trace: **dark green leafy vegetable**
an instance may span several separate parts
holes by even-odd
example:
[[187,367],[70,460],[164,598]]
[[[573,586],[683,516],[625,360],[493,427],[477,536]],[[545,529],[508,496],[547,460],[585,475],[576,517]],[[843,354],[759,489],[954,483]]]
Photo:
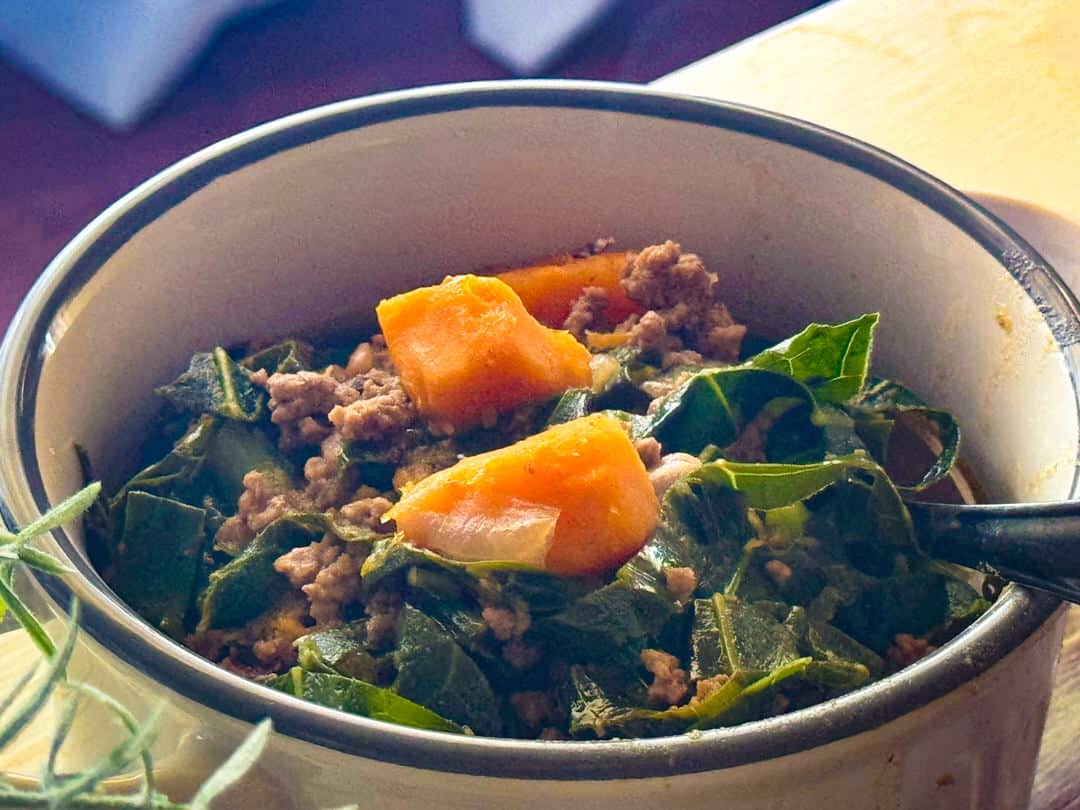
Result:
[[436,621],[413,607],[406,605],[401,611],[398,648],[395,656],[398,672],[392,688],[395,692],[483,735],[499,735],[502,727],[495,696],[487,679],[476,664],[453,639],[448,631]]
[[[415,547],[395,537],[377,541],[362,567],[364,593],[372,593],[384,584],[402,581],[414,571],[442,573],[447,575],[437,580],[440,588],[454,587],[454,593],[468,592],[474,597],[484,596],[485,602],[507,604],[523,602],[534,616],[542,616],[558,611],[566,604],[589,590],[589,583],[572,578],[558,576],[526,564],[506,561],[464,563],[448,559],[432,551]],[[424,582],[430,586],[435,580],[428,577]]]
[[308,671],[335,674],[376,684],[391,672],[393,665],[388,656],[374,654],[368,646],[365,621],[357,621],[342,627],[322,630],[305,635],[297,643],[298,660],[299,666]]
[[261,369],[271,373],[294,373],[305,370],[309,370],[313,368],[314,349],[309,343],[295,339],[288,339],[244,357],[238,364],[242,367],[253,372]]
[[860,393],[866,380],[875,329],[880,316],[875,312],[848,322],[835,325],[811,324],[798,334],[751,358],[745,365],[778,372],[806,384],[819,404],[840,405]]
[[117,549],[111,584],[118,594],[148,621],[176,639],[184,635],[185,618],[192,595],[200,557],[206,545],[205,511],[180,502],[134,490],[125,496],[124,523]]
[[218,628],[239,627],[263,613],[290,590],[288,580],[273,569],[273,562],[286,551],[318,540],[322,532],[312,529],[307,519],[286,515],[264,528],[239,555],[211,574],[200,607],[202,613],[196,630],[201,631]]
[[265,410],[266,393],[251,382],[251,372],[234,362],[225,350],[219,347],[210,352],[193,355],[188,369],[172,383],[157,389],[157,393],[166,399],[179,409],[198,414],[213,414],[228,419],[250,422],[258,421]]
[[[822,459],[825,449],[823,431],[813,420],[815,405],[813,397],[803,384],[781,373],[755,368],[724,368],[699,372],[665,398],[639,431],[657,438],[666,450],[697,454],[711,444],[724,449],[733,444],[752,423],[760,435],[760,446],[769,461],[797,463]],[[782,440],[774,447],[774,436]]]
[[887,464],[889,441],[898,422],[920,438],[933,453],[933,460],[912,484],[896,483],[900,492],[915,493],[923,491],[947,476],[954,466],[959,455],[961,435],[959,426],[952,414],[947,411],[930,407],[908,389],[894,382],[883,380],[872,385],[846,408],[854,421],[854,429],[880,463]]
[[327,707],[378,720],[416,728],[454,733],[468,733],[466,729],[428,709],[397,694],[392,690],[378,687],[360,680],[327,673],[306,671],[298,666],[272,680],[267,685],[278,690]]

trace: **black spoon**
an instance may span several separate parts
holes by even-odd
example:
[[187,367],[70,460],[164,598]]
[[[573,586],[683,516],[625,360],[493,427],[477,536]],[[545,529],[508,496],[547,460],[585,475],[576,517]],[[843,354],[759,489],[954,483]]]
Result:
[[1070,602],[1080,604],[1080,501],[1049,503],[982,505],[910,502],[906,504],[911,515],[921,550],[930,557],[985,571],[995,572],[1005,579],[1048,592]]

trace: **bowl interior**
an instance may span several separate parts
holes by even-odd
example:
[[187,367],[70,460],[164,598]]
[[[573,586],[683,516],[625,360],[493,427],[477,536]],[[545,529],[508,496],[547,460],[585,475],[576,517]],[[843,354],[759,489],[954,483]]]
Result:
[[[0,423],[0,438],[23,454],[22,468],[9,461],[5,494],[17,522],[30,519],[44,498],[60,499],[82,483],[73,445],[81,444],[112,487],[130,472],[134,452],[153,413],[153,389],[183,370],[191,353],[211,346],[347,323],[373,327],[372,306],[388,294],[456,273],[533,258],[609,235],[627,249],[672,237],[701,256],[719,275],[732,312],[758,332],[782,337],[811,321],[837,321],[880,310],[874,372],[904,381],[930,401],[955,411],[964,430],[964,456],[982,487],[996,500],[1066,499],[1075,491],[1078,426],[1073,354],[1078,326],[1070,298],[1025,247],[952,192],[853,142],[761,113],[639,91],[535,89],[430,91],[332,106],[268,125],[217,145],[160,174],[98,219],[58,258],[31,297],[5,343],[7,384],[19,387],[19,403]],[[174,655],[196,680],[208,671],[160,636],[144,643],[151,656]],[[1017,606],[1033,630],[1050,609]],[[897,714],[922,698],[894,700]]]
[[501,106],[435,112],[382,122],[275,151],[198,186],[189,178],[181,179],[158,206],[144,205],[132,236],[105,258],[82,290],[52,315],[36,401],[35,446],[46,489],[53,498],[77,485],[72,443],[81,443],[107,477],[130,469],[127,460],[149,414],[150,391],[183,369],[190,353],[210,346],[348,321],[371,326],[373,304],[387,294],[443,277],[572,248],[600,235],[629,248],[672,237],[718,272],[734,315],[766,334],[782,336],[812,320],[837,321],[869,311],[882,311],[874,371],[904,381],[928,399],[956,411],[964,431],[964,455],[993,499],[1035,500],[1067,497],[1075,475],[1077,410],[1068,364],[1038,302],[983,244],[897,187],[836,160],[751,133],[618,111],[551,107]]

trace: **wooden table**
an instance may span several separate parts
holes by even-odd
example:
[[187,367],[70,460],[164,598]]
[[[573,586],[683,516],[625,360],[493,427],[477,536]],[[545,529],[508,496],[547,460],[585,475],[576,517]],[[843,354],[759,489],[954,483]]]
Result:
[[[799,117],[849,134],[886,149],[959,188],[1013,199],[1080,225],[1080,1],[1061,0],[837,0],[658,80],[658,87],[748,104]],[[1038,810],[1080,810],[1080,607],[1071,612],[1042,750],[1032,806]],[[1068,280],[1080,288],[1080,231],[1063,231],[1057,249],[1074,265],[1057,267]],[[1023,234],[1027,220],[1015,224]]]

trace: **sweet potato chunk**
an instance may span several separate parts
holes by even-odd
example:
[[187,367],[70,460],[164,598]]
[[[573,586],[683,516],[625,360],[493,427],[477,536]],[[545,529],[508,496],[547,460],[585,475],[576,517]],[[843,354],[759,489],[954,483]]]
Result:
[[587,287],[599,287],[605,291],[608,299],[602,314],[602,326],[614,327],[631,314],[639,314],[644,311],[641,305],[629,298],[623,289],[621,279],[631,254],[624,252],[600,254],[578,259],[569,258],[565,261],[509,270],[496,275],[517,291],[528,311],[544,324],[554,327],[561,327],[569,314],[573,304]]
[[509,446],[467,458],[414,484],[387,514],[409,542],[463,561],[512,560],[534,564],[563,575],[601,574],[619,566],[639,550],[655,527],[659,505],[644,465],[622,425],[609,415],[595,414],[558,425]]
[[527,402],[542,400],[570,388],[589,385],[589,352],[567,332],[545,327],[527,311],[519,297],[509,286],[497,278],[465,275],[445,278],[441,285],[416,289],[382,301],[375,310],[392,359],[409,396],[430,424],[447,432],[462,430],[490,420],[497,414]]

